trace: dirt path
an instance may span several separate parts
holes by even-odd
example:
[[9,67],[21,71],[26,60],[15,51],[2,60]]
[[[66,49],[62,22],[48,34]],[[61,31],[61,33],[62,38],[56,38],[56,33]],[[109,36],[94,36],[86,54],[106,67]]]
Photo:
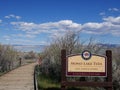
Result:
[[11,71],[8,73],[0,77],[0,90],[34,90],[34,85],[33,76],[35,63],[31,63],[33,64],[26,65],[18,68],[12,71]]

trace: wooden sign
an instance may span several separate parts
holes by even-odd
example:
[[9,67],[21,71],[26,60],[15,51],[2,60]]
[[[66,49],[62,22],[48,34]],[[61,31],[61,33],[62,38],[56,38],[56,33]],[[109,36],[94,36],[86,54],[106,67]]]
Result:
[[74,77],[72,76],[76,77],[76,76],[78,77],[85,76],[83,77],[88,76],[105,76],[105,77],[107,76],[106,69],[107,65],[106,61],[106,57],[104,56],[97,55],[93,54],[90,54],[92,53],[88,51],[84,51],[82,54],[72,55],[68,56],[66,62],[67,60],[66,65],[67,63],[66,68],[66,76],[69,77],[71,76]]
[[[72,55],[66,57],[66,50],[64,49],[62,50],[61,51],[61,65],[62,63],[61,72],[61,90],[66,90],[66,87],[69,86],[79,87],[83,86],[92,87],[102,87],[106,89],[107,90],[112,90],[113,85],[112,84],[112,52],[111,50],[107,50],[106,52],[106,56],[104,56],[92,54],[88,51],[84,51],[82,54],[78,54]],[[94,81],[90,82],[84,81],[68,81],[66,77],[68,76],[73,76],[71,77],[78,76],[83,76],[81,77],[90,76],[96,76],[94,77],[99,76],[106,76],[106,77],[104,82],[98,82]]]

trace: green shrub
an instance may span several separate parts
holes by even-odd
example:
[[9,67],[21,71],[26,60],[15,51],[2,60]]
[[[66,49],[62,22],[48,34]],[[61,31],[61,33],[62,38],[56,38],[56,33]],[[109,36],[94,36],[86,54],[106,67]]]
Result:
[[17,59],[17,51],[12,48],[11,46],[7,45],[1,45],[0,43],[0,63],[1,71],[0,69],[1,72],[5,72],[10,70],[14,68],[14,61],[18,60]]
[[[120,69],[118,69],[120,66],[120,47],[116,48],[112,48],[102,45],[96,44],[98,43],[94,42],[94,39],[92,38],[90,38],[89,42],[86,44],[82,43],[79,37],[79,34],[72,32],[70,32],[64,35],[62,36],[64,37],[55,38],[57,39],[53,40],[51,44],[47,47],[45,49],[42,53],[42,64],[40,69],[42,73],[48,76],[52,79],[56,81],[56,82],[60,82],[61,74],[61,51],[62,49],[66,49],[66,54],[68,55],[77,53],[81,53],[84,50],[88,50],[92,52],[93,53],[99,54],[101,55],[105,55],[105,51],[108,49],[112,50],[113,52],[113,60],[116,64],[117,65],[113,65],[113,81],[117,88],[119,89],[120,85],[119,82],[120,84],[120,79],[118,79],[119,75],[120,75],[119,72]],[[94,80],[100,81],[104,81],[104,78],[98,78],[100,77],[94,78],[86,77],[85,80],[88,81],[96,81]],[[78,78],[72,78],[75,80],[81,80]],[[95,88],[96,90],[100,90],[100,88]]]

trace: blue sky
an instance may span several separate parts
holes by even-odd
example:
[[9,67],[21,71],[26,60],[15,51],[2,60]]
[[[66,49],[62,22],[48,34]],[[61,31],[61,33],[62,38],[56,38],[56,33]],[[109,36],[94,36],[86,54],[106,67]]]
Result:
[[61,37],[62,35],[70,30],[72,31],[79,32],[80,30],[80,36],[82,40],[88,42],[90,37],[93,37],[98,43],[119,44],[120,44],[120,0],[0,0],[0,43],[5,44],[12,44],[33,45],[46,45],[50,43],[53,39],[57,37]]

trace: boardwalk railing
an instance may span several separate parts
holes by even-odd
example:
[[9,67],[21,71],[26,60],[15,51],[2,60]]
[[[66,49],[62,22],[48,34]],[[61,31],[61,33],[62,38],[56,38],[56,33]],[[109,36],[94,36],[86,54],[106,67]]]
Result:
[[36,67],[35,65],[34,72],[34,90],[38,90],[38,85],[36,72]]

